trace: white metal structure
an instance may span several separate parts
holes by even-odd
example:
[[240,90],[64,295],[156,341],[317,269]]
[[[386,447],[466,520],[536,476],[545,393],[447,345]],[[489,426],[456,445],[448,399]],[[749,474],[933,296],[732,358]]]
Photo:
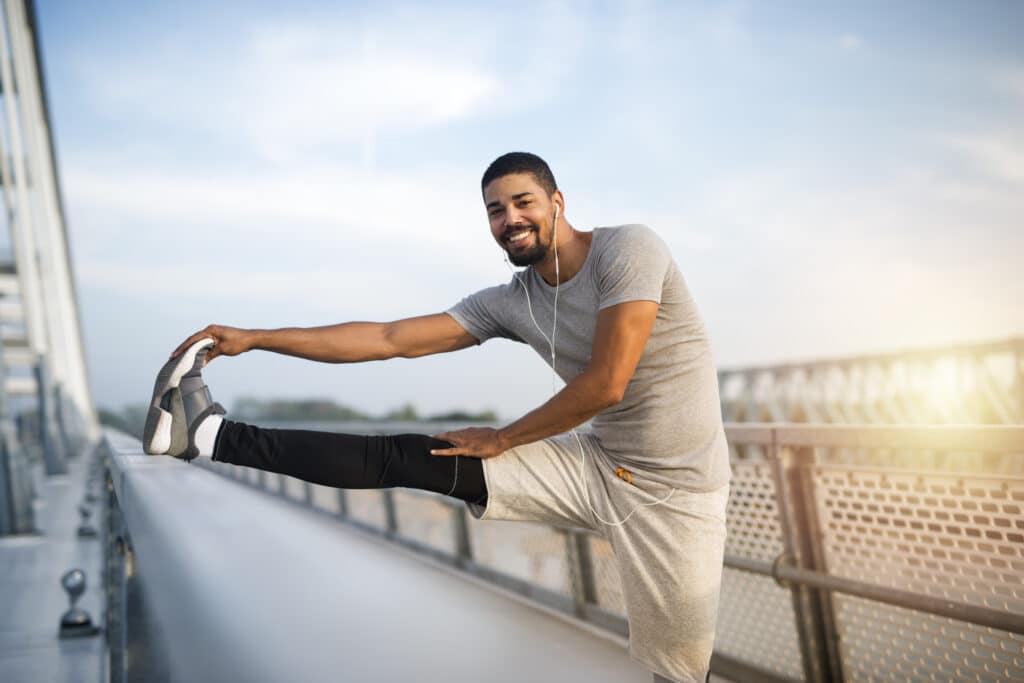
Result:
[[0,176],[13,255],[13,273],[5,275],[2,285],[4,347],[29,351],[5,356],[9,369],[28,364],[43,368],[35,376],[44,378],[45,386],[38,386],[27,376],[7,385],[16,393],[33,392],[54,401],[58,395],[63,399],[54,412],[67,421],[70,411],[90,441],[99,435],[87,372],[53,148],[31,4],[22,0],[0,0],[0,120]]

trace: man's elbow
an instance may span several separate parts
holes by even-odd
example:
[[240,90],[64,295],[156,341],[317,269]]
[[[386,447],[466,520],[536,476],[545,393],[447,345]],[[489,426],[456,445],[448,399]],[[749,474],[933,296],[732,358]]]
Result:
[[603,410],[614,406],[618,404],[623,400],[625,393],[625,387],[620,387],[616,385],[610,384],[605,386],[599,396],[600,402],[600,409]]

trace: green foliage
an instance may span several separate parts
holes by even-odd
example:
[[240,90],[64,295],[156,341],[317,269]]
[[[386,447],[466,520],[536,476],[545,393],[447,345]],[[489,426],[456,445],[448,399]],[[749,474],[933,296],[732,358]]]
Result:
[[[252,397],[238,398],[228,416],[232,419],[245,421],[294,422],[380,422],[444,422],[493,423],[498,421],[498,417],[493,410],[474,412],[459,410],[422,417],[411,403],[407,403],[379,417],[373,416],[329,399],[260,399]],[[117,410],[99,407],[99,418],[101,423],[118,429],[141,439],[147,412],[146,404],[132,404]]]
[[486,410],[481,412],[475,413],[459,410],[435,415],[427,417],[427,421],[434,422],[480,422],[485,423],[498,421],[498,417],[493,410]]
[[382,418],[387,421],[407,421],[411,422],[421,420],[414,406],[410,403],[406,403],[405,405],[391,411]]
[[365,421],[371,418],[366,414],[328,399],[309,399],[293,400],[275,399],[267,400],[245,397],[237,400],[232,416],[242,420],[305,421]]

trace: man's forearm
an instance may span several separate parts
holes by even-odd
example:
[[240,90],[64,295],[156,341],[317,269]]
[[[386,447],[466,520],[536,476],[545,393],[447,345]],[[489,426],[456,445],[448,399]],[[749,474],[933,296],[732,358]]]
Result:
[[386,324],[366,322],[350,322],[327,326],[306,328],[285,328],[269,330],[251,330],[250,348],[269,351],[316,361],[334,363],[345,363],[387,359],[395,356],[386,336]]
[[595,373],[585,372],[575,378],[544,404],[497,432],[503,450],[527,443],[531,443],[569,430],[585,422],[602,410],[617,403],[622,398],[612,390],[605,379]]

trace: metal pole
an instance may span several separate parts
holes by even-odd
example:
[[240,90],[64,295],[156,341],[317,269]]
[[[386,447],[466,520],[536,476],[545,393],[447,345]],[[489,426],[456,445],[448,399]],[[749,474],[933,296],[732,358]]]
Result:
[[59,439],[57,433],[54,415],[53,397],[50,391],[51,384],[48,369],[45,358],[41,358],[35,369],[38,390],[38,408],[42,446],[47,475],[62,474],[67,473],[67,465],[63,445]]
[[348,516],[348,511],[347,498],[345,489],[341,489],[337,489],[338,516],[343,519]]
[[1007,612],[918,593],[873,584],[796,567],[780,562],[773,563],[762,560],[726,555],[724,563],[726,567],[771,577],[781,583],[797,583],[829,591],[836,592],[960,621],[1018,634],[1024,635],[1024,614]]
[[1014,360],[1014,366],[1013,370],[1017,396],[1017,418],[1019,422],[1024,423],[1024,341],[1017,341],[1013,354]]
[[[814,460],[813,448],[796,450],[778,447],[777,438],[773,429],[772,460],[776,483],[776,495],[785,552],[796,566],[814,570],[814,539],[812,527],[809,523],[813,502],[807,499],[801,471]],[[833,659],[832,630],[824,617],[826,608],[830,609],[831,604],[823,604],[822,593],[799,584],[791,587],[794,612],[806,680],[815,683],[841,683],[843,679],[839,659]]]
[[572,590],[577,614],[581,617],[585,617],[587,604],[597,604],[597,599],[589,534],[579,532],[575,530],[565,531],[567,556],[570,566]]
[[393,491],[389,489],[382,489],[381,494],[385,515],[385,533],[392,536],[397,534],[398,528],[397,516],[394,502]]
[[468,527],[468,512],[463,504],[459,503],[452,506],[453,518],[453,529],[455,544],[455,558],[457,565],[464,566],[472,560],[472,549]]
[[106,549],[106,589],[105,632],[109,657],[109,683],[122,683],[126,682],[125,583],[125,557],[123,520],[111,477],[112,473],[107,469],[106,486],[108,494],[106,536],[107,540]]

